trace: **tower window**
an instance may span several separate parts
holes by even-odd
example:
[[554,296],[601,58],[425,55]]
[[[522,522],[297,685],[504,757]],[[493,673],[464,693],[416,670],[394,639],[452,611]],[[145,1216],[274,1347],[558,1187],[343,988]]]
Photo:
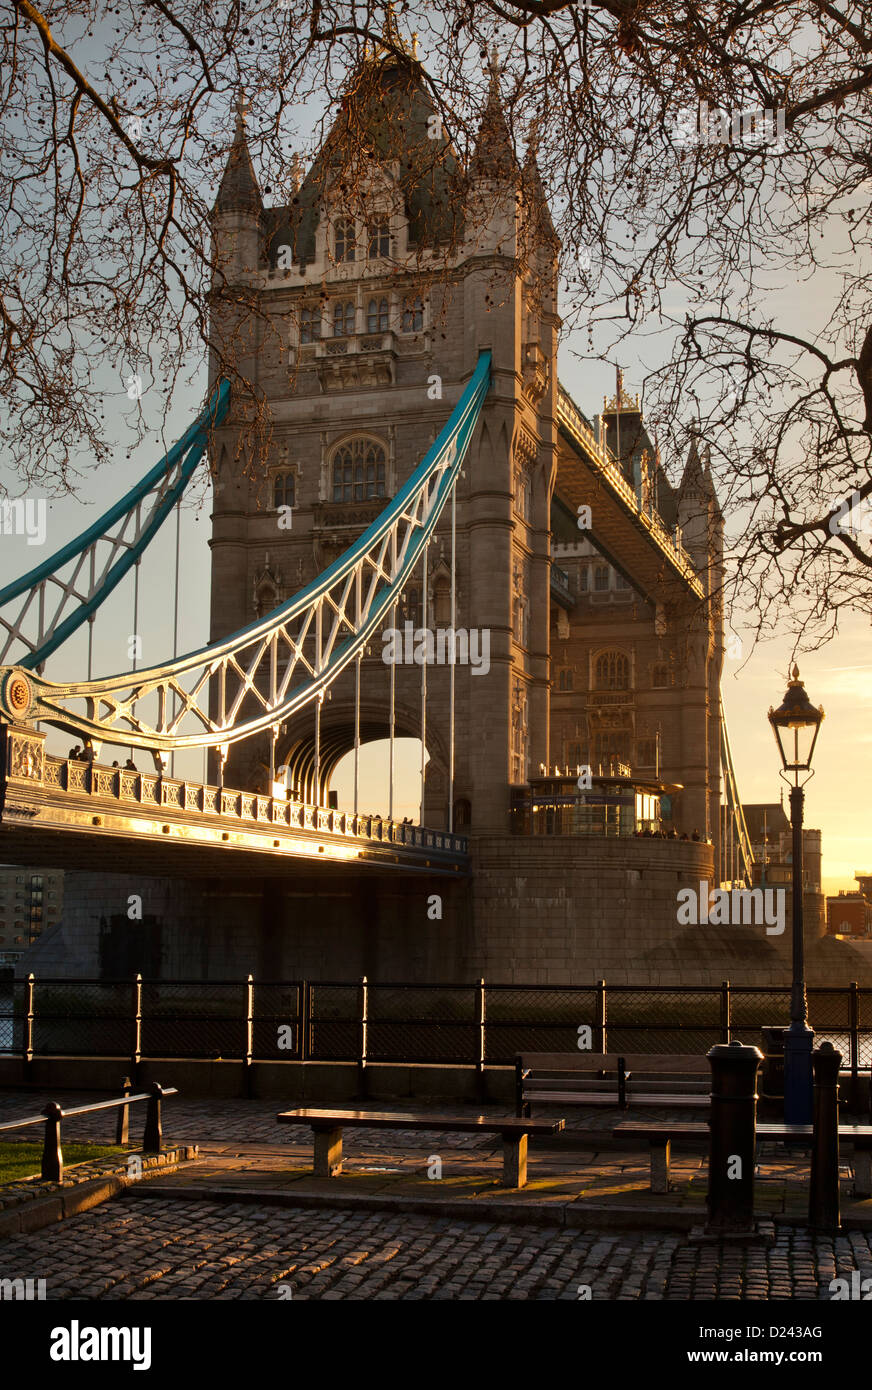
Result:
[[367,317],[367,331],[372,334],[387,331],[389,327],[389,306],[386,297],[379,300],[372,299],[369,303]]
[[385,495],[386,454],[383,447],[370,439],[363,438],[350,441],[339,448],[334,455],[332,469],[334,503],[365,500]]
[[336,263],[347,262],[353,262],[356,258],[356,236],[354,220],[350,218],[338,218],[334,227],[334,255]]
[[295,507],[295,474],[289,473],[276,475],[274,482],[273,505],[275,509],[285,506]]
[[629,663],[627,657],[619,651],[610,650],[602,653],[597,657],[595,665],[595,689],[600,691],[607,690],[627,690],[629,686]]
[[388,257],[390,253],[390,227],[387,219],[380,219],[370,225],[369,230],[368,255],[369,259],[375,259],[381,257]]
[[351,336],[355,330],[355,306],[354,301],[335,302],[333,314],[333,331],[334,337]]
[[321,334],[321,313],[320,308],[312,307],[305,307],[301,310],[300,319],[300,345],[310,344],[319,341]]
[[595,566],[594,577],[594,591],[599,592],[609,591],[609,570],[608,566],[602,565]]
[[404,333],[417,332],[423,330],[423,303],[420,297],[405,300],[402,320]]
[[668,687],[670,683],[669,674],[669,669],[666,663],[661,662],[654,665],[652,672],[652,688],[664,688]]
[[561,668],[558,673],[558,690],[567,692],[573,690],[573,670],[570,666],[566,668]]

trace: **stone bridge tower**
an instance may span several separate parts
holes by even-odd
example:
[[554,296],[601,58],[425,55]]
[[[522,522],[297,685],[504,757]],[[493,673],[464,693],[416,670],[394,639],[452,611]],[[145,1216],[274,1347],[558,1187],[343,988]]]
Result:
[[[507,826],[508,788],[549,758],[549,515],[556,465],[557,244],[531,150],[520,166],[502,112],[496,63],[475,150],[466,169],[456,156],[414,58],[378,53],[368,57],[350,80],[337,120],[287,207],[265,207],[251,160],[242,112],[213,214],[216,262],[221,269],[213,325],[217,341],[267,402],[273,437],[258,458],[241,450],[235,409],[215,435],[211,634],[213,640],[251,622],[309,582],[370,524],[420,461],[451,413],[485,348],[492,353],[492,386],[456,491],[456,628],[479,633],[478,665],[456,665],[453,820],[455,828],[501,833]],[[336,682],[320,711],[319,782],[315,785],[314,715],[304,713],[282,732],[276,754],[301,794],[326,800],[332,771],[354,741],[354,676]],[[435,827],[449,823],[449,667],[427,668],[425,820]],[[450,626],[451,507],[430,547],[427,578],[409,584],[395,621],[437,630]],[[361,740],[387,737],[390,675],[380,640],[372,643],[361,673]],[[421,667],[396,666],[396,736],[421,736]],[[232,752],[226,778],[233,785],[263,786],[269,753],[252,743]]]

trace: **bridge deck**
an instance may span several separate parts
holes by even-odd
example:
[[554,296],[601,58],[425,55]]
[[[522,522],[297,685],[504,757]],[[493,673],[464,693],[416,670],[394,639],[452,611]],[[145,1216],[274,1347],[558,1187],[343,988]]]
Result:
[[[459,875],[468,871],[468,846],[465,837],[414,825],[245,792],[217,788],[142,772],[72,761],[44,754],[42,733],[12,727],[8,730],[0,815],[0,856],[13,862],[67,863],[71,868],[97,862],[108,868],[133,848],[138,859],[156,859],[146,848],[160,846],[160,865],[179,874],[216,871],[219,861],[225,870],[232,859],[255,859],[259,873],[280,872],[288,858],[338,866]],[[85,856],[84,842],[92,845]]]

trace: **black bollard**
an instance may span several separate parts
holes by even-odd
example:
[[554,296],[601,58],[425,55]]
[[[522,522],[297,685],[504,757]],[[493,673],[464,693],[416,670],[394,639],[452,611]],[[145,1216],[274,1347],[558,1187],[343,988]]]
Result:
[[152,1083],[147,1104],[147,1112],[145,1128],[143,1139],[143,1151],[147,1153],[160,1153],[162,1141],[161,1110],[161,1098],[163,1094],[163,1087],[157,1083]]
[[41,1113],[46,1116],[43,1151],[41,1167],[41,1177],[43,1181],[62,1182],[64,1169],[61,1141],[60,1125],[63,1111],[57,1103],[49,1102]]
[[840,1229],[838,1078],[842,1057],[827,1040],[812,1055],[814,1086],[814,1125],[809,1202],[809,1226],[819,1231],[833,1233]]
[[[129,1105],[123,1104],[118,1107],[115,1143],[120,1146],[127,1145],[129,1138]],[[132,1088],[130,1077],[125,1077],[122,1083],[122,1094],[125,1098],[130,1096]]]
[[758,1048],[735,1042],[715,1045],[707,1054],[712,1070],[707,1232],[714,1234],[748,1233],[753,1230],[754,1198],[754,1175],[756,1156],[756,1085],[758,1069],[763,1057]]

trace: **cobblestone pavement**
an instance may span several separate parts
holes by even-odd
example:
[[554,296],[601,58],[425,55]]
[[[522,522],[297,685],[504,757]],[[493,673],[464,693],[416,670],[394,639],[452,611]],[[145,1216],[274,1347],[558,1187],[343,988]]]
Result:
[[849,1234],[830,1241],[799,1230],[781,1230],[773,1247],[690,1245],[678,1234],[625,1231],[616,1233],[551,1230],[524,1224],[466,1223],[439,1217],[283,1209],[243,1204],[218,1207],[207,1202],[135,1201],[123,1199],[35,1234],[11,1238],[0,1244],[0,1278],[45,1278],[47,1299],[199,1299],[578,1300],[585,1285],[593,1300],[830,1300],[829,1280],[858,1270],[862,1278],[872,1275],[872,1250],[867,1235]]

